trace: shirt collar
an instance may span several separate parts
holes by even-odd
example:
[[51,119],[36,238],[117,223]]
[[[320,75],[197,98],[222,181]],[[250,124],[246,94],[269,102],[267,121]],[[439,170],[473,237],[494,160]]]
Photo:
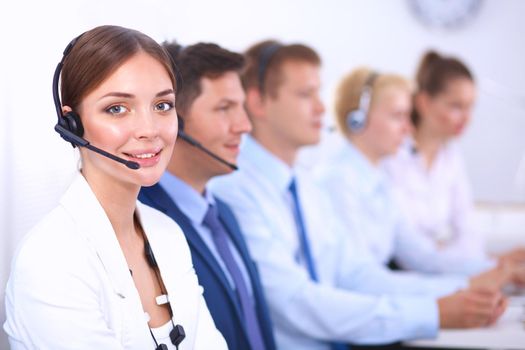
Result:
[[282,191],[287,191],[291,181],[294,176],[294,170],[280,159],[267,150],[250,135],[246,135],[243,143],[239,161],[240,168],[243,162],[248,162],[257,168],[257,172],[271,183]]
[[373,193],[384,185],[385,178],[377,166],[373,165],[351,142],[347,141],[344,147],[341,149],[339,159],[342,160],[343,164],[347,164],[353,168],[358,175],[359,187],[360,185],[362,191],[368,193]]
[[205,188],[204,195],[200,194],[196,190],[176,176],[166,171],[160,179],[159,183],[181,210],[194,224],[198,225],[202,224],[205,215],[210,204],[215,206],[215,201],[210,191]]

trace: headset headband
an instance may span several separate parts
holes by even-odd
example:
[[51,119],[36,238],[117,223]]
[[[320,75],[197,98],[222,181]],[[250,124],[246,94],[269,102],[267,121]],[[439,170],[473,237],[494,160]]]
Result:
[[275,53],[284,45],[277,43],[272,43],[262,49],[259,56],[258,77],[259,88],[261,92],[264,92],[264,82],[267,69],[270,62]]
[[60,62],[58,63],[54,73],[52,85],[53,100],[54,100],[56,112],[57,113],[58,121],[59,122],[63,115],[62,110],[62,106],[59,94],[59,83],[61,71],[65,60],[68,55],[78,40],[83,34],[81,34],[72,40],[67,46],[63,52],[63,56]]

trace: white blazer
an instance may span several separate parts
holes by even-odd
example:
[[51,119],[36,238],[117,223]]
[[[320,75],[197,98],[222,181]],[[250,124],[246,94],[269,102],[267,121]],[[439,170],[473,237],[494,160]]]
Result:
[[[79,174],[62,198],[58,207],[50,213],[26,236],[14,257],[6,292],[6,308],[7,320],[4,326],[12,349],[154,349],[155,345],[149,330],[138,292],[131,276],[124,256],[109,220],[83,176]],[[202,295],[203,289],[199,284],[192,264],[190,252],[181,229],[173,220],[158,211],[137,202],[138,214],[155,256],[171,302],[174,323],[183,325],[187,338],[180,344],[179,349],[227,349],[226,343],[214,324]]]

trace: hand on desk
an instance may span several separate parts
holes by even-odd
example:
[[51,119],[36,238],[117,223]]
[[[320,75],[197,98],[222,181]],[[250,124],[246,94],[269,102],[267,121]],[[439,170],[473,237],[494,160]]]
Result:
[[503,313],[507,306],[507,299],[498,291],[480,287],[475,288],[471,288],[457,292],[449,296],[441,298],[438,301],[440,324],[440,328],[465,328],[484,327],[493,324]]
[[516,248],[498,257],[498,266],[507,266],[507,268],[511,270],[511,282],[515,284],[519,287],[525,287],[525,248]]
[[470,279],[470,287],[475,288],[482,288],[492,290],[501,290],[506,286],[510,284],[514,284],[518,286],[525,286],[525,263],[523,262],[518,263],[516,260],[501,260],[496,267],[492,269],[475,276]]
[[516,248],[497,257],[499,263],[508,263],[521,264],[525,264],[525,248],[521,247],[520,248]]

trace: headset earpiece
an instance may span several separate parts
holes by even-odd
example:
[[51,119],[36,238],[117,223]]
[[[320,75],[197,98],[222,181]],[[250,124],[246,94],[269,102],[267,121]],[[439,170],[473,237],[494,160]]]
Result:
[[67,129],[69,130],[76,135],[83,138],[84,130],[80,117],[76,112],[70,111],[65,114],[62,119],[64,119],[65,123],[67,123]]
[[58,122],[55,128],[62,138],[71,143],[73,147],[80,146],[85,146],[85,140],[83,139],[84,129],[80,117],[77,113],[71,111],[58,118]]
[[352,132],[356,133],[362,131],[365,126],[367,122],[370,103],[372,97],[373,85],[378,76],[378,73],[372,71],[368,76],[361,90],[359,98],[359,104],[357,109],[352,110],[348,112],[346,118],[346,122],[348,129]]
[[348,129],[352,131],[353,132],[357,132],[361,131],[364,127],[366,123],[367,117],[367,112],[363,110],[359,109],[351,111],[347,114],[346,120]]

